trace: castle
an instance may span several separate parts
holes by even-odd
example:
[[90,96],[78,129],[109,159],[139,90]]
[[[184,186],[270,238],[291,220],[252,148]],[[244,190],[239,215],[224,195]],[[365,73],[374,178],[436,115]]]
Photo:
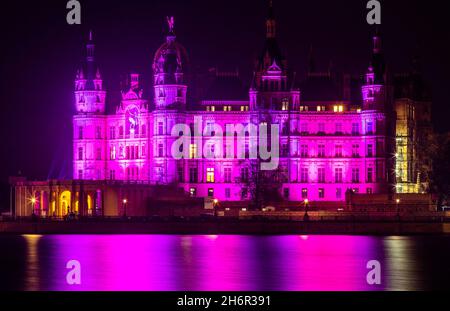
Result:
[[[401,94],[406,88],[396,89],[393,80],[398,80],[407,85],[411,79],[406,75],[391,78],[386,71],[380,37],[377,33],[373,38],[373,51],[369,66],[359,87],[360,95],[355,97],[351,89],[352,79],[346,75],[341,84],[337,83],[330,72],[324,73],[316,72],[312,64],[305,81],[300,82],[288,71],[287,64],[277,43],[275,18],[271,7],[266,20],[266,41],[257,65],[247,98],[217,98],[217,94],[190,104],[187,99],[188,85],[186,70],[188,63],[188,54],[175,35],[173,18],[169,19],[169,29],[166,40],[155,53],[153,64],[153,102],[144,98],[138,74],[131,74],[126,89],[122,90],[122,100],[117,102],[115,114],[106,114],[105,104],[106,92],[103,85],[101,72],[96,63],[92,32],[87,45],[85,65],[77,71],[75,83],[75,99],[76,113],[73,118],[73,179],[78,180],[116,180],[163,185],[176,184],[194,197],[211,197],[226,201],[250,200],[259,191],[290,201],[344,201],[346,191],[367,194],[426,191],[426,182],[421,180],[414,140],[418,139],[414,131],[418,110],[429,110],[431,102],[415,101],[412,94]],[[248,156],[256,148],[248,131],[241,141],[234,140],[234,149],[247,155],[246,159],[224,156],[227,146],[208,145],[220,129],[230,124],[269,124],[279,126],[279,164],[274,172],[260,172]],[[197,120],[201,120],[200,128],[201,138],[195,138],[183,145],[185,157],[177,160],[172,153],[172,147],[178,138],[171,130],[178,124],[185,124],[194,132],[198,124]],[[208,157],[201,156],[203,150],[210,153]],[[410,93],[418,94],[414,88]]]

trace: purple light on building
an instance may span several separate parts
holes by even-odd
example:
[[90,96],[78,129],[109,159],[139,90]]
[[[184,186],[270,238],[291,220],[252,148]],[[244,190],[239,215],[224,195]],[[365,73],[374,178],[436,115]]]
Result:
[[[311,64],[306,80],[300,84],[288,68],[277,42],[275,18],[271,7],[266,22],[267,29],[265,47],[258,61],[247,99],[207,98],[194,103],[188,102],[188,82],[186,78],[188,54],[175,35],[174,18],[169,19],[169,30],[165,41],[155,53],[153,65],[153,103],[143,97],[143,90],[138,74],[131,74],[126,89],[122,91],[122,100],[116,104],[115,114],[105,114],[106,91],[103,86],[101,73],[95,61],[93,36],[90,32],[84,66],[78,70],[75,83],[76,114],[73,119],[74,138],[73,145],[73,178],[80,180],[114,180],[143,182],[151,184],[177,184],[193,196],[217,198],[222,201],[240,201],[249,199],[248,179],[254,174],[248,160],[226,157],[226,145],[221,148],[207,143],[216,135],[216,129],[232,124],[276,125],[280,130],[277,174],[280,196],[289,201],[344,201],[347,191],[372,194],[389,192],[392,182],[389,177],[392,166],[390,159],[390,138],[389,121],[392,109],[387,98],[384,81],[384,66],[380,35],[374,37],[373,58],[360,91],[362,99],[355,104],[346,95],[329,97],[317,87],[331,82],[331,73],[319,73]],[[184,124],[192,129],[197,117],[202,119],[201,130],[210,134],[202,137],[194,137],[180,148],[189,156],[182,159],[174,159],[171,149],[178,137],[171,132],[175,125]],[[249,154],[252,148],[261,147],[252,145],[250,134],[234,142],[235,151],[240,143],[245,149],[243,154]],[[314,91],[318,97],[310,98]],[[211,153],[205,158],[205,151]]]

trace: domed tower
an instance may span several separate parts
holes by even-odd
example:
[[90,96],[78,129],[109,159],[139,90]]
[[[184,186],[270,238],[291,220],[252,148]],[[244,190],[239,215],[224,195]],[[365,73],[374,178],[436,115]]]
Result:
[[188,58],[186,50],[181,44],[176,41],[176,36],[174,32],[174,17],[167,17],[168,21],[169,31],[166,37],[166,41],[157,51],[155,55],[153,64],[154,84],[154,96],[156,109],[171,109],[184,110],[186,107],[186,98],[187,86],[185,82],[185,72],[188,62]]
[[183,169],[183,165],[182,160],[176,160],[172,155],[172,145],[177,138],[171,135],[172,128],[177,124],[186,124],[186,99],[187,87],[185,79],[186,69],[188,62],[187,52],[183,46],[176,41],[176,37],[174,31],[174,17],[167,17],[169,31],[166,37],[166,42],[162,44],[155,54],[153,65],[154,89],[154,97],[155,109],[152,113],[153,119],[153,123],[151,135],[153,151],[152,150],[153,160],[151,163],[151,178],[153,183],[160,184],[169,184],[180,182],[178,172]]

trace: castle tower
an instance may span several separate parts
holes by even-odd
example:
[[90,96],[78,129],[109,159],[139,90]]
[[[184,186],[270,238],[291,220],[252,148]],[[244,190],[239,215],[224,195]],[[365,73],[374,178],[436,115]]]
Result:
[[272,1],[270,0],[268,14],[266,18],[266,38],[263,51],[256,63],[255,73],[249,93],[251,110],[282,110],[286,111],[294,109],[299,106],[300,96],[300,92],[291,88],[292,84],[288,84],[287,62],[283,56],[279,47],[276,36],[276,23]]
[[167,17],[168,27],[168,33],[166,37],[166,41],[157,51],[154,58],[153,67],[154,100],[155,108],[153,112],[153,123],[151,135],[152,139],[152,148],[153,160],[150,167],[152,182],[159,184],[170,184],[178,181],[178,171],[183,169],[182,164],[182,160],[177,160],[173,157],[171,148],[176,138],[171,135],[172,128],[177,124],[186,124],[186,115],[185,117],[187,87],[185,77],[188,60],[187,52],[183,46],[176,41],[176,36],[174,30],[174,17]]
[[179,109],[184,110],[186,107],[186,98],[187,86],[185,82],[185,70],[188,63],[187,53],[184,47],[176,41],[176,36],[174,32],[174,17],[168,18],[169,31],[166,37],[166,41],[157,51],[155,55],[153,64],[154,86],[154,91],[155,105],[156,109]]
[[75,103],[76,113],[73,118],[73,131],[74,135],[73,146],[73,179],[100,180],[105,178],[106,159],[106,127],[105,104],[106,92],[103,87],[103,83],[100,71],[95,61],[95,46],[93,40],[93,35],[91,30],[86,47],[86,57],[83,63],[77,72],[75,82]]
[[372,61],[365,75],[365,79],[362,88],[363,106],[363,110],[372,110],[385,111],[386,99],[386,90],[385,86],[386,78],[386,68],[381,46],[381,38],[378,32],[373,36],[373,42]]
[[105,103],[106,93],[103,87],[103,82],[100,71],[95,61],[95,45],[93,41],[93,34],[91,30],[89,34],[89,39],[86,45],[86,58],[82,65],[77,72],[75,83],[75,107],[77,113],[88,114],[103,114],[105,111]]

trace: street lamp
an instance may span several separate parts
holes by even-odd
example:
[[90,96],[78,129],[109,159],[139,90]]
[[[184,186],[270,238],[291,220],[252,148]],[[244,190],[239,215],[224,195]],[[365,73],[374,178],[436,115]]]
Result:
[[399,218],[400,217],[399,210],[399,206],[400,200],[398,197],[396,200],[397,217]]
[[32,208],[32,213],[33,217],[35,215],[36,203],[37,201],[35,197],[34,196],[31,198]]
[[124,212],[123,216],[126,217],[126,210],[127,202],[128,202],[126,198],[124,199],[123,200],[123,206]]

